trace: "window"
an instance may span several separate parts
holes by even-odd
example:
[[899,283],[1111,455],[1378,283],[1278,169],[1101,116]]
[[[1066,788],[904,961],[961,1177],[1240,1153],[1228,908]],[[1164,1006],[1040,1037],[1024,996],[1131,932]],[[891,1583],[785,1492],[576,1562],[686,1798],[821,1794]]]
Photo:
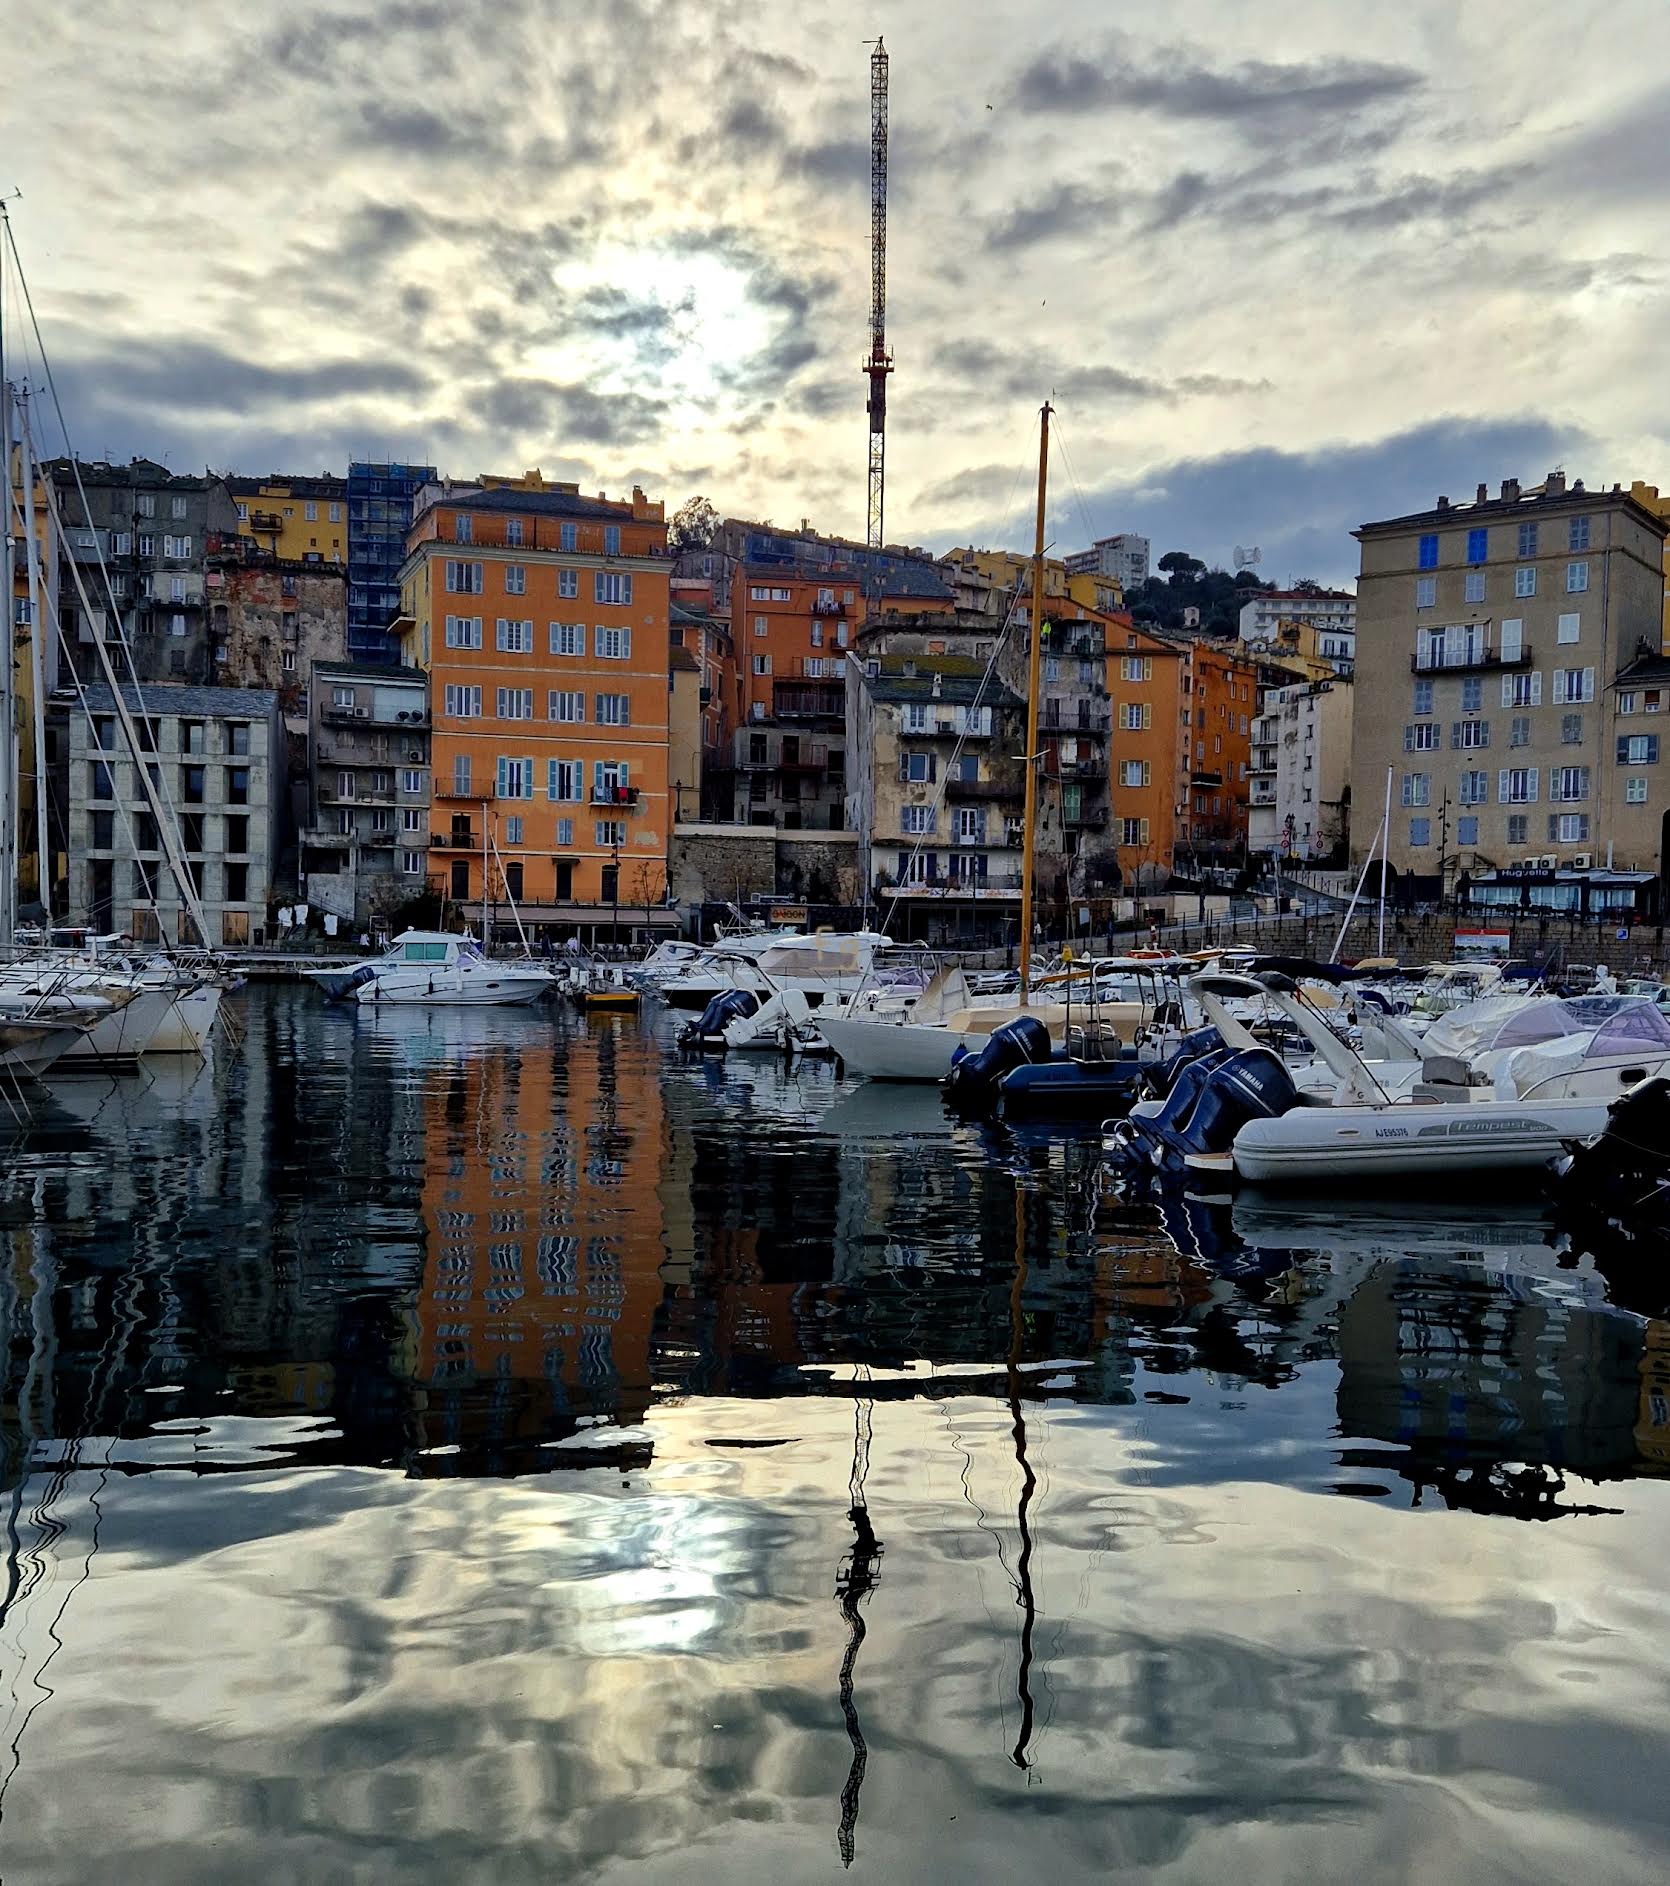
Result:
[[1554,803],[1581,802],[1589,796],[1590,770],[1586,765],[1549,768],[1549,800]]
[[1651,714],[1661,711],[1662,701],[1662,690],[1654,688],[1644,690],[1642,698],[1643,702],[1643,712]]
[[114,848],[114,812],[109,810],[92,811],[89,828],[91,848],[95,850],[110,850]]
[[1413,686],[1413,713],[1417,716],[1427,716],[1433,713],[1434,685],[1430,680],[1417,680]]
[[570,817],[558,818],[556,825],[556,841],[559,846],[572,846],[574,842],[574,820]]
[[1121,843],[1126,846],[1146,845],[1149,841],[1149,820],[1126,818],[1121,821]]
[[606,556],[614,557],[620,554],[621,544],[620,527],[616,525],[606,525],[604,529],[604,552]]
[[563,569],[558,571],[558,594],[561,599],[576,599],[578,595],[578,572],[572,569]]
[[1574,517],[1569,520],[1568,548],[1574,552],[1587,550],[1590,546],[1590,535],[1591,519],[1587,515]]
[[[169,621],[169,633],[172,637],[183,638],[186,634],[186,622],[183,614],[172,614]],[[183,651],[180,657],[183,661]]]
[[524,822],[520,815],[507,816],[505,823],[505,836],[507,844],[518,845],[523,843]]
[[1430,843],[1430,819],[1425,816],[1410,819],[1409,826],[1409,842],[1411,847],[1424,847]]
[[1522,559],[1534,558],[1537,554],[1538,544],[1538,526],[1534,523],[1522,523],[1518,526],[1517,555]]
[[526,593],[526,567],[519,564],[507,564],[504,569],[504,586],[507,594],[522,595]]
[[404,875],[419,876],[424,873],[425,863],[425,854],[420,850],[402,850],[402,868]]
[[496,765],[496,796],[502,799],[527,799],[532,797],[532,780],[533,768],[531,759],[499,756]]
[[917,752],[899,754],[899,779],[914,783],[929,783],[937,777],[936,755]]
[[1637,711],[1638,698],[1636,692],[1631,689],[1618,693],[1616,710],[1619,715],[1631,715]]
[[1473,528],[1468,531],[1467,544],[1467,563],[1478,564],[1486,561],[1488,554],[1488,528]]
[[1152,724],[1152,707],[1150,703],[1120,703],[1120,728],[1126,731],[1139,731],[1149,729]]
[[226,802],[235,805],[249,805],[250,772],[247,767],[234,767],[228,769],[226,775]]
[[1401,791],[1401,803],[1406,807],[1424,807],[1431,803],[1430,775],[1423,773],[1403,775]]
[[771,659],[769,653],[755,653],[752,658],[752,673],[756,676],[768,676],[771,672]]
[[155,537],[147,533],[142,533],[138,536],[137,543],[138,556],[145,561],[154,557],[155,547]]
[[1553,699],[1555,704],[1593,701],[1594,695],[1595,670],[1591,668],[1578,669],[1559,669],[1554,671],[1554,684]]
[[1582,593],[1587,591],[1589,584],[1589,566],[1587,560],[1575,560],[1568,563],[1566,567],[1566,581],[1565,585],[1567,593]]
[[530,655],[533,651],[533,625],[530,619],[521,621],[500,618],[496,625],[496,647],[499,652]]
[[1504,663],[1517,662],[1524,657],[1523,618],[1505,618],[1500,625],[1500,658]]
[[598,570],[594,574],[594,599],[597,603],[609,605],[629,605],[632,600],[632,578],[630,573]]
[[981,808],[964,807],[957,810],[955,824],[955,840],[961,845],[985,843],[985,811]]
[[481,594],[483,590],[483,567],[482,563],[448,559],[445,565],[445,589],[447,593],[462,594]]
[[551,690],[548,694],[548,720],[574,724],[583,723],[585,719],[585,695],[583,691]]
[[1465,600],[1470,603],[1478,603],[1485,600],[1486,582],[1485,572],[1481,570],[1471,569],[1464,574],[1464,592]]
[[[583,763],[578,760],[562,760],[554,759],[547,762],[547,798],[554,802],[577,802],[583,797]],[[572,831],[570,837],[562,842],[572,842]]]
[[1476,713],[1482,711],[1483,699],[1483,683],[1480,677],[1475,676],[1463,679],[1461,705],[1464,713]]
[[248,864],[241,862],[223,864],[224,902],[238,904],[248,901]]
[[911,836],[931,835],[935,829],[935,809],[931,806],[908,805],[901,808],[901,829],[904,835]]
[[1617,760],[1619,764],[1634,766],[1653,765],[1657,763],[1659,754],[1659,735],[1620,735],[1617,744]]
[[1151,680],[1152,676],[1152,658],[1145,656],[1126,656],[1121,659],[1121,673],[1123,679],[1134,682]]
[[533,691],[529,689],[505,688],[497,688],[496,713],[501,720],[531,720],[533,712]]
[[187,515],[187,500],[182,496],[171,497],[170,506],[170,515],[175,520],[183,520]]
[[631,653],[631,629],[598,625],[594,632],[594,653],[598,659],[629,661]]
[[1510,747],[1524,747],[1530,745],[1531,731],[1531,722],[1529,716],[1520,715],[1512,718],[1510,725]]
[[192,538],[188,535],[164,535],[163,542],[163,554],[165,558],[188,559],[192,554]]
[[478,686],[447,684],[444,691],[444,712],[448,718],[476,718],[482,716],[482,688]]
[[[594,824],[595,844],[600,848],[612,850],[626,845],[628,836],[627,825],[623,820],[596,820]],[[602,870],[605,880],[609,877],[613,867],[607,866]],[[609,892],[606,885],[603,895],[608,896]]]
[[1522,804],[1535,803],[1538,796],[1538,768],[1502,768],[1499,777],[1498,799],[1504,804]]
[[153,493],[140,493],[136,495],[135,504],[136,515],[144,517],[151,517],[155,515],[155,498]]
[[1528,818],[1524,815],[1511,815],[1507,821],[1508,842],[1510,846],[1522,846],[1528,841]]
[[1561,717],[1561,743],[1567,745],[1581,745],[1583,738],[1583,716],[1579,714],[1566,714]]
[[569,624],[552,622],[549,626],[550,654],[565,657],[583,657],[585,653],[586,632],[584,624]]
[[1417,609],[1430,608],[1436,604],[1436,578],[1426,576],[1417,578],[1415,600]]
[[1574,644],[1580,640],[1580,615],[1574,612],[1561,614],[1558,618],[1557,641],[1561,644]]
[[1145,787],[1150,784],[1151,774],[1150,762],[1145,760],[1125,760],[1120,763],[1120,782],[1123,787]]
[[184,753],[200,755],[207,751],[207,737],[205,723],[199,720],[181,720],[179,727],[179,738],[180,750]]
[[1460,750],[1474,750],[1488,747],[1490,743],[1490,725],[1488,721],[1472,719],[1454,723],[1452,727],[1452,746]]
[[1515,598],[1528,598],[1536,595],[1536,567],[1532,566],[1518,566],[1515,571]]
[[444,631],[444,643],[447,648],[470,649],[482,649],[483,618],[462,618],[449,615],[445,618]]
[[1404,748],[1405,752],[1437,750],[1439,744],[1439,727],[1434,723],[1411,723],[1404,728]]
[[1478,845],[1479,820],[1476,815],[1459,816],[1457,822],[1457,840],[1459,845],[1471,848]]
[[425,814],[421,807],[404,807],[401,813],[401,829],[404,834],[411,835],[422,832]]
[[342,519],[342,506],[340,502],[331,502],[328,506],[328,521],[332,523],[340,523]]
[[1630,776],[1625,782],[1625,803],[1632,805],[1646,804],[1648,796],[1648,780],[1643,776]]
[[424,770],[417,768],[406,768],[401,771],[400,790],[409,795],[419,795],[424,791],[425,783]]
[[1502,682],[1502,705],[1512,707],[1536,706],[1541,704],[1541,673],[1536,671],[1505,675]]
[[1438,562],[1439,539],[1435,533],[1422,535],[1419,539],[1418,548],[1418,568],[1424,570],[1436,569]]
[[630,725],[630,696],[618,693],[598,693],[595,698],[595,718],[598,725],[625,726]]
[[1459,800],[1462,805],[1469,806],[1489,803],[1489,774],[1482,770],[1469,770],[1461,773],[1459,789]]
[[[224,848],[227,853],[234,854],[247,853],[249,849],[249,818],[245,815],[227,815],[224,820]],[[150,825],[151,844],[142,845],[141,849],[155,850],[154,833],[154,824]]]
[[1589,816],[1585,814],[1549,815],[1549,841],[1562,844],[1573,844],[1585,842],[1589,835]]
[[182,798],[186,803],[202,804],[205,798],[206,784],[206,769],[200,765],[190,765],[181,768]]
[[518,517],[510,517],[505,520],[505,540],[508,547],[521,547],[524,541],[523,520]]
[[240,502],[236,506],[237,515],[240,521],[247,521],[249,517],[249,508],[246,503]]
[[470,544],[473,540],[473,520],[468,514],[460,513],[455,516],[455,542],[459,544]]
[[559,541],[561,550],[572,553],[577,547],[577,525],[572,522],[562,522],[559,528]]
[[453,791],[456,796],[468,796],[472,790],[472,775],[471,756],[466,753],[453,756]]
[[925,703],[909,703],[900,708],[900,722],[902,730],[907,733],[922,733],[928,730],[928,710]]

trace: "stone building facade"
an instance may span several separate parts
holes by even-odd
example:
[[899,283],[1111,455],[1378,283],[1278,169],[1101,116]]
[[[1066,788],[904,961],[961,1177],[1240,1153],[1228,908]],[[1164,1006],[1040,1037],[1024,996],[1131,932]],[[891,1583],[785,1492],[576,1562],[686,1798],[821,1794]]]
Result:
[[216,678],[223,686],[268,688],[278,694],[286,714],[304,713],[308,678],[316,664],[346,661],[346,573],[345,566],[280,557],[259,547],[251,538],[218,539],[209,554],[205,577]]
[[164,817],[172,821],[207,922],[207,936],[197,936],[107,687],[86,688],[86,710],[67,702],[67,806],[69,866],[69,920],[95,929],[185,945],[236,946],[263,942],[282,836],[286,790],[285,755],[277,698],[271,691],[160,684],[123,690]]

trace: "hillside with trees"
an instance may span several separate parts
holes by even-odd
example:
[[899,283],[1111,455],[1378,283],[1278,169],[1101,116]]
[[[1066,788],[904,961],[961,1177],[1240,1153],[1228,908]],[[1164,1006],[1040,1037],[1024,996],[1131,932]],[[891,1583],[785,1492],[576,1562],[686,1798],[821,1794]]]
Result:
[[1251,594],[1276,587],[1249,570],[1232,574],[1220,569],[1210,569],[1201,561],[1182,551],[1169,551],[1158,560],[1157,571],[1139,587],[1125,590],[1125,604],[1138,625],[1179,632],[1185,628],[1185,611],[1191,607],[1199,610],[1199,633],[1233,638],[1238,632],[1240,608]]

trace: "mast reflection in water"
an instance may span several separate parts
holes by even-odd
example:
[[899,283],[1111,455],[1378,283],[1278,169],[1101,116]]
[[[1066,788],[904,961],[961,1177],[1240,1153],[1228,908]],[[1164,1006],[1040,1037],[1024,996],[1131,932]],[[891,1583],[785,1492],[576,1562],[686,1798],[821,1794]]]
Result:
[[1669,1352],[1654,1287],[1553,1249],[1536,1208],[1402,1213],[1352,1202],[1153,1208],[1097,1199],[1091,1145],[1001,1140],[945,1121],[934,1093],[847,1086],[828,1067],[678,1061],[652,1024],[526,1013],[357,1017],[294,991],[247,993],[243,1047],[206,1068],[67,1082],[0,1157],[6,1573],[0,1604],[0,1875],[219,1881],[241,1870],[314,1877],[801,1877],[840,1862],[887,1879],[1307,1869],[1647,1878],[1661,1837],[1662,1718]]

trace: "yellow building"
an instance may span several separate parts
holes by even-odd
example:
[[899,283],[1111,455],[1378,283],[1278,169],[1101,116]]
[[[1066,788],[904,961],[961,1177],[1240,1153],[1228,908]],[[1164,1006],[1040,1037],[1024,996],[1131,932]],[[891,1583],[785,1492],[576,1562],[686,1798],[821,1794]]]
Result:
[[279,557],[304,562],[348,563],[347,479],[328,475],[293,477],[275,474],[265,478],[233,477],[226,482],[237,507],[240,534],[251,538]]
[[[1670,525],[1670,495],[1660,496],[1660,487],[1633,480],[1630,494],[1633,499],[1658,518]],[[1664,555],[1664,600],[1662,650],[1670,655],[1670,537],[1667,537]]]
[[[971,546],[953,550],[940,559],[941,571],[956,588],[957,575],[974,576],[993,588],[1010,591],[1021,589],[1030,596],[1033,558],[1018,552],[978,549]],[[1070,594],[1065,564],[1059,559],[1046,557],[1044,567],[1044,589],[1046,598],[1061,598]]]
[[1066,592],[1071,599],[1085,608],[1104,613],[1123,609],[1123,590],[1118,578],[1096,571],[1066,573]]
[[[50,521],[46,484],[35,467],[33,517],[26,544],[20,540],[15,554],[10,608],[13,622],[18,802],[18,884],[21,903],[42,901],[38,838],[35,715],[36,624],[33,619],[29,581],[29,547],[33,547],[37,560],[37,597],[40,616],[48,631],[39,644],[44,693],[50,698],[59,680],[59,648],[50,626],[58,621],[60,582],[60,538]],[[14,449],[12,457],[13,526],[24,510],[21,454]],[[68,865],[59,851],[47,876],[54,884],[64,876]]]

